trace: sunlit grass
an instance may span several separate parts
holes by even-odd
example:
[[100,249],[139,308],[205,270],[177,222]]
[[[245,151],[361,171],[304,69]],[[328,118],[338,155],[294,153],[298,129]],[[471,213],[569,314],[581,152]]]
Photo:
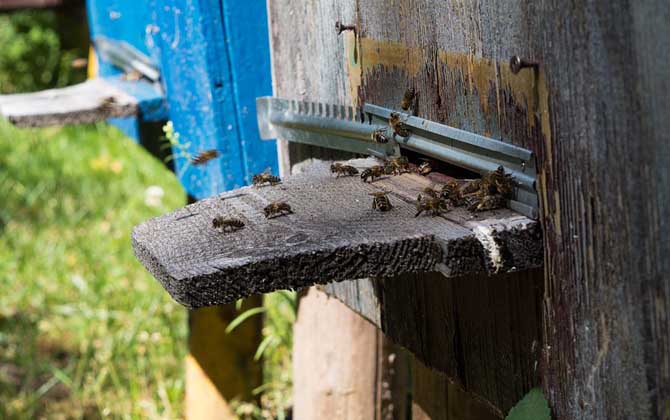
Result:
[[[130,231],[135,224],[183,205],[185,196],[177,181],[165,167],[115,129],[104,125],[71,127],[59,129],[19,130],[0,122],[0,317],[0,418],[95,418],[107,416],[118,418],[181,418],[184,386],[183,357],[186,351],[186,312],[176,304],[134,258],[130,244]],[[147,197],[147,189],[152,186],[161,187],[151,189],[153,196]]]

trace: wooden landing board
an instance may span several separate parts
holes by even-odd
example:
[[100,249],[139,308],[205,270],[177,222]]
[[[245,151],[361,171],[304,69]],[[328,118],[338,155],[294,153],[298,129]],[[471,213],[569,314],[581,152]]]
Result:
[[[329,163],[318,162],[274,187],[244,187],[196,203],[136,226],[133,232],[132,241],[136,256],[178,302],[191,308],[226,303],[247,296],[282,289],[297,289],[316,284],[370,277],[389,277],[406,273],[439,272],[451,277],[477,273],[495,273],[526,269],[542,264],[542,246],[538,223],[509,210],[484,213],[475,218],[463,209],[454,210],[443,217],[415,216],[415,197],[432,181],[414,174],[383,178],[371,184],[362,182],[359,177],[335,177],[330,174]],[[247,225],[237,232],[223,233],[212,228],[212,218],[220,216],[240,218]],[[267,220],[263,214],[263,207],[276,200],[289,202],[295,214]],[[373,210],[371,192],[387,190],[394,209],[385,213]],[[360,170],[378,163],[371,158],[349,161]]]
[[[114,117],[125,117],[137,115],[139,108],[137,99],[104,79],[96,78],[77,85],[31,93],[6,95],[0,95],[0,114],[19,127],[35,127],[87,123],[105,120]],[[113,102],[106,100],[113,97]]]

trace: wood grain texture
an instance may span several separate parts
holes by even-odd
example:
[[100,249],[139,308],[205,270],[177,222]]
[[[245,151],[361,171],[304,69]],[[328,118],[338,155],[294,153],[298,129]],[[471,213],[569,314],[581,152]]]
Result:
[[[365,101],[397,109],[406,87],[413,86],[419,91],[418,116],[524,146],[538,143],[545,128],[546,95],[541,95],[544,80],[526,72],[513,76],[506,65],[512,54],[527,55],[529,2],[499,1],[494,2],[413,0],[372,1],[351,0],[337,3],[346,13],[313,13],[331,8],[330,2],[275,1],[270,3],[274,71],[281,79],[276,81],[275,94],[282,97],[347,104],[360,104]],[[505,412],[531,388],[539,383],[539,374],[535,367],[539,354],[541,335],[540,306],[543,281],[541,270],[528,272],[500,277],[468,276],[452,279],[431,275],[403,276],[385,281],[385,294],[379,292],[379,281],[366,279],[328,284],[324,290],[384,329],[386,334],[410,350],[422,361],[495,406],[499,413]],[[350,32],[338,37],[332,27],[337,19],[358,25],[357,37]],[[301,160],[310,156],[311,150],[293,146],[291,159]],[[296,57],[302,57],[312,71],[300,71]],[[507,314],[498,321],[484,309],[495,308],[495,314]],[[448,397],[432,394],[436,405],[443,401]],[[519,240],[514,247],[522,247],[531,240]]]
[[[395,102],[406,85],[416,84],[421,94],[419,114],[484,133],[533,149],[537,153],[544,225],[547,269],[542,370],[545,388],[557,419],[625,419],[670,418],[670,337],[668,313],[670,298],[670,243],[666,234],[670,217],[668,178],[670,170],[670,122],[666,116],[670,107],[669,66],[670,5],[666,2],[589,1],[568,3],[556,0],[508,1],[359,0],[362,98],[383,104]],[[366,38],[374,45],[395,43],[403,52],[393,64],[365,51]],[[512,78],[506,64],[512,54],[539,62],[538,74],[526,69]],[[531,90],[518,85],[525,82]]]
[[[410,398],[410,380],[407,361],[395,346],[383,337],[379,330],[338,301],[311,287],[301,296],[297,320],[294,326],[293,379],[294,386],[293,417],[297,419],[324,419],[379,420],[407,418]],[[346,351],[338,351],[342,343],[346,343]]]
[[321,287],[325,292],[335,297],[376,325],[390,338],[407,349],[425,365],[445,374],[466,391],[486,401],[501,413],[506,413],[528,389],[537,384],[539,378],[538,363],[540,359],[541,303],[542,285],[541,270],[531,270],[527,272],[500,275],[495,277],[471,275],[461,278],[447,278],[440,274],[405,275],[399,278],[371,279],[329,284]]
[[[32,93],[5,95],[0,95],[0,114],[16,125],[22,127],[39,127],[43,126],[88,123],[105,120],[114,117],[124,117],[137,115],[139,109],[137,99],[102,79],[92,79],[83,83],[63,88],[46,90]],[[107,105],[102,101],[106,98],[113,98],[114,102]]]
[[[279,289],[295,289],[316,284],[375,276],[395,276],[399,274],[438,271],[450,276],[460,276],[473,273],[498,273],[536,266],[541,262],[540,235],[534,234],[536,245],[529,254],[513,256],[515,264],[506,263],[497,250],[506,247],[501,233],[526,235],[528,230],[538,229],[537,223],[509,210],[501,210],[478,215],[476,219],[463,209],[454,210],[443,217],[416,216],[415,197],[430,181],[413,174],[385,178],[374,183],[364,183],[357,177],[333,177],[326,162],[313,164],[305,173],[290,177],[282,184],[272,187],[245,187],[194,204],[144,223],[134,228],[132,240],[136,255],[149,271],[157,277],[176,300],[190,308],[225,303],[257,293],[265,293]],[[247,226],[236,232],[223,233],[212,227],[212,218],[219,216],[240,218]],[[286,216],[268,219],[263,216],[262,208],[275,201],[288,201],[294,213]],[[393,210],[384,213],[373,210],[371,192],[388,191]],[[347,162],[362,169],[378,162],[368,159]],[[480,230],[486,230],[487,236],[483,239]],[[499,230],[489,228],[493,223]]]

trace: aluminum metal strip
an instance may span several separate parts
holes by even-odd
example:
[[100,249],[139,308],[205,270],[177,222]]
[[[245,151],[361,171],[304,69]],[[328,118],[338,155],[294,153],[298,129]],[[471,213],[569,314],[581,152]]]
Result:
[[351,107],[281,99],[270,97],[257,98],[257,114],[261,138],[266,139],[280,138],[291,141],[380,157],[386,157],[399,154],[399,148],[412,150],[484,175],[496,170],[501,165],[513,176],[517,187],[515,197],[509,204],[511,208],[529,217],[538,218],[538,200],[536,190],[536,176],[535,159],[532,151],[494,139],[399,112],[402,121],[410,128],[411,134],[406,138],[398,137],[386,144],[375,143],[371,137],[373,131],[380,128],[385,129],[388,137],[393,137],[388,121],[390,114],[396,111],[371,104],[365,105],[360,121],[356,120],[357,114]]

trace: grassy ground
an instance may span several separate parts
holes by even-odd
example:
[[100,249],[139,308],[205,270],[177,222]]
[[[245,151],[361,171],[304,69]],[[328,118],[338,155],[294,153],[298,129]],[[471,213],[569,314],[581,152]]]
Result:
[[[139,264],[132,254],[129,236],[133,224],[185,204],[185,196],[178,183],[162,165],[116,130],[104,125],[71,127],[63,129],[17,130],[0,121],[0,299],[0,418],[177,418],[181,416],[184,385],[182,373],[186,339],[186,314]],[[164,194],[160,199],[155,193],[162,190]]]

